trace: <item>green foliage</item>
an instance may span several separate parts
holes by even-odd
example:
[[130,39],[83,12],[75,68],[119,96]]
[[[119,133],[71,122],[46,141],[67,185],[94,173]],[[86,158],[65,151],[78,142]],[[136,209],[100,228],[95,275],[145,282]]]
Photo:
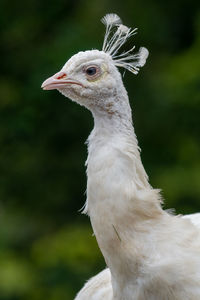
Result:
[[44,92],[39,88],[43,80],[57,71],[71,55],[81,50],[100,48],[103,40],[104,28],[99,19],[108,12],[118,13],[126,25],[139,27],[139,34],[135,38],[136,45],[145,45],[150,51],[150,56],[144,69],[135,77],[127,72],[124,78],[134,112],[134,122],[142,151],[142,158],[153,186],[161,188],[166,199],[166,208],[175,207],[178,213],[190,213],[200,210],[200,145],[199,141],[200,89],[200,5],[198,0],[157,1],[153,0],[134,1],[104,0],[76,0],[40,1],[36,0],[12,2],[2,0],[0,4],[1,62],[0,89],[1,95],[0,108],[1,112],[0,143],[0,300],[47,300],[71,299],[87,279],[102,269],[105,264],[98,248],[87,218],[76,212],[84,205],[86,182],[84,164],[87,155],[84,143],[92,127],[92,119],[89,112],[69,101],[56,91]]

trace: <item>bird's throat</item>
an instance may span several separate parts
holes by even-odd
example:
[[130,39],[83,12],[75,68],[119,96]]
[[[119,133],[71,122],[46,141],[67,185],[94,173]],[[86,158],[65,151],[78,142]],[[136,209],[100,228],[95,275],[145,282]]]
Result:
[[103,127],[95,127],[88,140],[88,148],[87,173],[88,178],[87,187],[87,199],[85,211],[89,214],[94,232],[98,243],[106,262],[110,269],[112,274],[119,274],[121,269],[126,265],[126,270],[127,276],[136,266],[131,265],[129,269],[129,260],[139,268],[140,264],[138,254],[141,250],[138,241],[141,241],[140,234],[140,224],[146,222],[148,228],[142,227],[142,230],[149,230],[149,224],[159,217],[162,212],[158,198],[158,192],[152,189],[148,182],[148,178],[142,164],[137,144],[137,140],[132,127],[127,130],[124,129],[120,132],[108,130]]

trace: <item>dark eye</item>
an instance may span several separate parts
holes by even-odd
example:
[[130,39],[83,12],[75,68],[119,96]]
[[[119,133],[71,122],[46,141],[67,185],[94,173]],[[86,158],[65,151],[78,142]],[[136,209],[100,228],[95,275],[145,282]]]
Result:
[[94,81],[100,77],[102,73],[102,71],[100,67],[100,66],[93,64],[86,66],[83,68],[83,70],[86,75],[88,81]]
[[90,76],[92,76],[96,74],[97,72],[97,68],[93,66],[94,67],[88,67],[86,70],[86,74]]

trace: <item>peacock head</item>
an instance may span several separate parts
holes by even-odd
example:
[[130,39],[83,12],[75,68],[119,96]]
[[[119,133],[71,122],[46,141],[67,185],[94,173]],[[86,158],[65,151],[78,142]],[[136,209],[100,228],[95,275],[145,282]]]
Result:
[[119,90],[123,91],[123,85],[121,77],[117,67],[122,67],[137,75],[140,67],[144,65],[148,56],[148,51],[145,47],[140,48],[138,53],[134,54],[132,53],[135,47],[135,46],[129,50],[118,55],[119,50],[131,36],[135,34],[137,29],[132,29],[127,27],[121,23],[121,19],[116,14],[108,14],[101,20],[106,26],[106,31],[102,51],[97,50],[93,50],[77,53],[68,60],[60,71],[43,82],[42,87],[45,90],[57,89],[58,90],[67,97],[76,102],[87,107],[91,110],[98,107],[102,109],[106,105],[110,104],[110,99],[116,98]]

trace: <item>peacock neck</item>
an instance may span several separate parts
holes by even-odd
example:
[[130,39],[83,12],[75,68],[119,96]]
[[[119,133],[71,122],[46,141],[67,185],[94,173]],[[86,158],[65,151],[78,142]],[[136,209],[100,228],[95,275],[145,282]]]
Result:
[[[119,205],[120,204],[127,209],[126,204],[127,203],[122,200],[127,196],[131,198],[132,207],[134,207],[134,203],[133,198],[137,199],[139,194],[151,191],[155,191],[155,196],[150,201],[145,203],[150,213],[151,210],[149,204],[153,200],[152,211],[154,212],[155,206],[160,211],[160,202],[158,199],[157,191],[153,190],[148,181],[148,177],[143,166],[140,155],[140,150],[133,126],[132,121],[132,115],[127,94],[124,88],[120,92],[122,93],[117,93],[115,98],[106,101],[110,104],[105,108],[91,109],[94,119],[94,127],[88,139],[88,157],[86,162],[87,168],[88,183],[87,188],[87,200],[85,210],[87,213],[93,207],[95,202],[101,201],[101,197],[106,201],[107,198],[111,198],[114,203],[115,197],[120,199]],[[145,212],[145,207],[141,207],[141,211]],[[120,210],[122,207],[115,206]],[[99,196],[97,192],[99,189]]]
[[[107,115],[103,112],[103,116],[98,114],[94,113],[95,126],[88,139],[88,158],[86,163],[88,180],[87,183],[87,200],[84,212],[89,214],[94,232],[101,250],[106,262],[110,269],[113,278],[120,278],[120,273],[125,267],[124,271],[128,278],[138,277],[139,269],[132,275],[133,270],[141,267],[141,255],[138,255],[144,247],[141,243],[141,236],[151,228],[151,224],[162,215],[162,211],[158,197],[158,192],[152,188],[148,182],[148,177],[143,167],[140,156],[137,139],[132,125],[131,116],[131,112],[128,107],[129,114],[125,118],[118,114]],[[147,248],[142,255],[145,255]],[[140,225],[145,223],[145,227]]]
[[[103,107],[103,108],[93,109],[92,112],[94,119],[94,128],[88,139],[88,161],[87,159],[88,170],[98,164],[98,160],[101,166],[103,166],[107,160],[112,167],[113,173],[123,171],[125,172],[118,175],[121,177],[125,176],[126,172],[129,176],[129,179],[134,187],[141,190],[143,189],[150,188],[147,175],[141,162],[140,151],[132,122],[132,115],[127,94],[124,90],[124,93],[121,92],[121,96],[116,95],[114,99],[112,98],[106,101],[108,105]],[[113,159],[118,159],[118,165],[116,165],[115,161],[112,162]],[[112,155],[112,160],[110,156],[110,155]]]

